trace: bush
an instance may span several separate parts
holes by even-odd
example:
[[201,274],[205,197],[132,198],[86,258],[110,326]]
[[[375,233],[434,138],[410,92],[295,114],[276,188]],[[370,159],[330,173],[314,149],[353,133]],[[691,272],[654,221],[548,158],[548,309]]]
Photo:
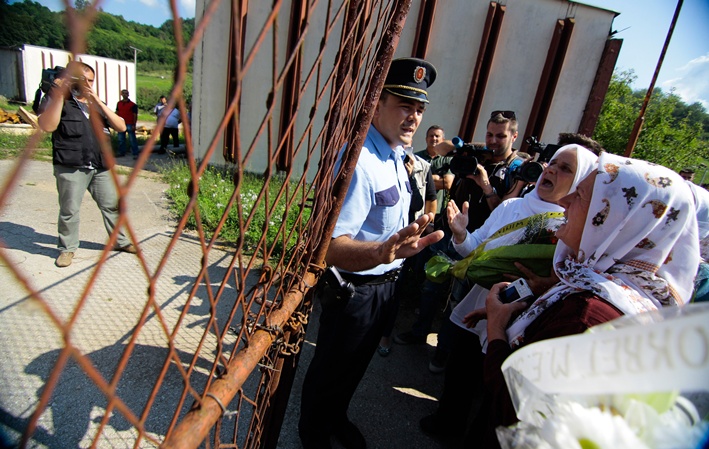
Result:
[[152,113],[154,108],[158,101],[161,95],[166,95],[170,92],[165,92],[161,87],[151,86],[139,86],[137,89],[137,99],[136,101],[139,109],[148,111]]

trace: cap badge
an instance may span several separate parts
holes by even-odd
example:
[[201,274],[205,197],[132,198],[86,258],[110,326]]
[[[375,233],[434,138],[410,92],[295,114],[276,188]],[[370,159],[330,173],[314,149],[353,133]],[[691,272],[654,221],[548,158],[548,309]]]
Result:
[[421,83],[424,79],[426,75],[426,70],[425,68],[421,66],[417,66],[414,72],[414,81],[417,83]]

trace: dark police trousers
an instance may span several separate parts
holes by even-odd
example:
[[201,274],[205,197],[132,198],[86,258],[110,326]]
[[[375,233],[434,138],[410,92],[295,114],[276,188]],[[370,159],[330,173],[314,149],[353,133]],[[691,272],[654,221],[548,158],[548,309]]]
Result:
[[339,425],[347,420],[347,410],[351,399],[368,366],[380,340],[384,326],[390,315],[396,313],[394,297],[395,281],[391,280],[384,283],[373,285],[367,284],[356,286],[355,296],[348,300],[340,299],[331,294],[320,294],[316,297],[322,302],[322,309],[315,353],[304,380],[301,398],[301,414],[299,424],[299,433],[304,449],[329,447],[330,436]]

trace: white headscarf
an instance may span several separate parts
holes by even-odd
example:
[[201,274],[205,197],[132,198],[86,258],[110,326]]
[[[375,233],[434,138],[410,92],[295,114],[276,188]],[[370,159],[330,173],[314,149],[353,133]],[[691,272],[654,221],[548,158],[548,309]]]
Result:
[[[566,194],[574,192],[578,183],[591,173],[596,166],[598,158],[594,153],[584,147],[574,144],[563,146],[557,150],[549,162],[554,160],[561,154],[569,150],[576,150],[576,155],[577,167],[573,182],[570,189]],[[521,199],[525,204],[525,211],[526,215],[531,215],[546,212],[554,212],[558,211],[563,212],[563,208],[555,204],[544,201],[539,197],[536,187]]]
[[522,343],[525,328],[540,314],[554,303],[572,293],[588,290],[612,304],[625,314],[634,314],[657,309],[663,306],[682,305],[691,299],[699,257],[696,211],[691,190],[680,176],[665,167],[604,152],[599,158],[598,171],[577,257],[563,241],[558,242],[554,259],[554,268],[561,282],[537,299],[534,304],[515,320],[507,331],[508,339],[513,347]]
[[[537,215],[554,213],[559,217],[547,217],[543,220],[533,222],[536,227],[544,226],[553,232],[560,227],[564,220],[561,214],[564,209],[555,203],[545,201],[540,198],[536,188],[523,197],[508,199],[495,209],[484,225],[469,235],[464,243],[453,247],[462,255],[471,255],[473,251],[489,250],[503,246],[525,243],[522,239],[529,235],[540,231],[531,232],[529,226],[521,227],[512,232],[501,232],[512,223]],[[598,157],[593,152],[581,146],[573,144],[564,146],[558,149],[550,160],[552,161],[565,151],[572,150],[576,152],[577,167],[574,179],[569,191],[563,195],[574,192],[579,182],[596,168]],[[467,268],[459,268],[460,278]],[[467,264],[458,262],[460,267]],[[471,242],[479,242],[473,246]]]

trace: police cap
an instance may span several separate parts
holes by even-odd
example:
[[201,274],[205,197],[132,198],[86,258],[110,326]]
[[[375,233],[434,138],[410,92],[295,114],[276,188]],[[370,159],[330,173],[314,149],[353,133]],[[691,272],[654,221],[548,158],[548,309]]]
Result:
[[427,90],[435,81],[437,72],[434,66],[425,60],[417,58],[400,58],[392,60],[383,88],[391,94],[423,102],[428,104]]

